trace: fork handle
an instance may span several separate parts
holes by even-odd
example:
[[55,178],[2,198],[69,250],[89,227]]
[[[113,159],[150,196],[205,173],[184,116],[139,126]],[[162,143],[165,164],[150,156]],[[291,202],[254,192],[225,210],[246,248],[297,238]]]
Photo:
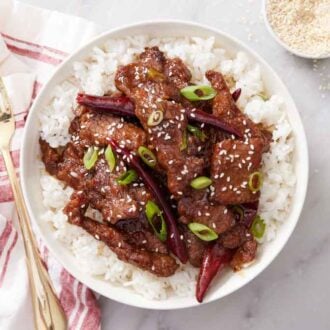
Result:
[[36,241],[32,232],[27,211],[12,161],[9,150],[8,148],[2,148],[1,150],[10,181],[12,187],[18,215],[19,223],[23,239],[26,256],[26,260],[32,296],[35,326],[39,330],[63,330],[67,329],[66,317],[52,286],[48,273],[43,262],[40,257],[37,247]]

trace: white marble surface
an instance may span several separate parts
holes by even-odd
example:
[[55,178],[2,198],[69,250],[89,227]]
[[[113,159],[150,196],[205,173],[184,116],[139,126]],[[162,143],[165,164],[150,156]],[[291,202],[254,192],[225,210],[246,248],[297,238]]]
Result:
[[249,45],[265,58],[275,69],[287,85],[295,100],[302,116],[308,138],[310,157],[310,181],[305,207],[295,232],[282,252],[272,264],[258,277],[251,283],[237,292],[219,301],[193,309],[174,311],[149,311],[126,306],[104,298],[100,299],[103,315],[103,329],[130,330],[168,330],[187,329],[196,330],[204,328],[211,329],[253,329],[257,330],[312,329],[319,330],[330,329],[330,283],[329,279],[330,263],[330,200],[328,190],[330,183],[330,92],[320,90],[320,86],[330,84],[330,60],[324,60],[317,63],[292,56],[281,48],[270,36],[261,19],[261,0],[198,0],[51,0],[22,0],[28,3],[85,17],[109,28],[146,19],[163,18],[173,18],[190,20],[210,25],[230,33]]

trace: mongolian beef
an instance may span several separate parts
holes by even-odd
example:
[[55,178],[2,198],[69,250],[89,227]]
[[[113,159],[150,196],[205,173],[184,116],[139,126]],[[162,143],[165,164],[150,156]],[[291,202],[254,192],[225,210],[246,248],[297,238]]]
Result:
[[[168,58],[155,46],[141,53],[135,62],[118,68],[115,79],[118,94],[99,96],[77,94],[78,105],[70,127],[71,140],[65,147],[53,148],[44,140],[40,140],[43,161],[48,172],[75,190],[64,210],[71,224],[81,227],[96,239],[102,241],[122,260],[161,277],[173,276],[180,263],[188,262],[200,269],[196,293],[197,300],[201,302],[210,283],[219,270],[228,264],[235,272],[255,259],[258,245],[256,239],[263,235],[265,224],[257,214],[262,178],[260,170],[263,153],[268,150],[272,135],[262,127],[255,124],[238,109],[235,102],[239,96],[240,90],[231,94],[223,76],[219,72],[209,71],[205,74],[211,85],[194,86],[189,69],[179,58]],[[87,216],[86,212],[89,208],[98,210],[102,215],[102,222]]]

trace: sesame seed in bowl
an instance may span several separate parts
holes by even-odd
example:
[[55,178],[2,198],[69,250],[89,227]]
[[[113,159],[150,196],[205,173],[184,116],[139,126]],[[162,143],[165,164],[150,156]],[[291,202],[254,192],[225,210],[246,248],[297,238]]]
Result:
[[307,58],[318,59],[326,58],[330,57],[330,0],[264,0],[264,16],[266,25],[273,36],[280,44],[290,52],[298,56]]

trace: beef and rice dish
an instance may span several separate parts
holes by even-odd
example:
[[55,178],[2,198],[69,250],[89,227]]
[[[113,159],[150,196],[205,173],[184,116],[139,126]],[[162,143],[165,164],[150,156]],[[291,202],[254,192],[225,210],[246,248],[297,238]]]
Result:
[[[102,241],[123,261],[134,265],[159,277],[173,276],[181,263],[188,263],[199,269],[196,293],[197,300],[201,302],[212,280],[219,270],[227,266],[237,271],[255,259],[258,248],[257,239],[262,237],[266,225],[257,212],[263,178],[260,168],[263,154],[269,149],[272,134],[262,126],[253,122],[235,106],[241,90],[231,93],[221,72],[209,70],[205,73],[210,85],[195,85],[188,68],[180,58],[168,58],[156,47],[147,47],[132,63],[119,67],[115,76],[115,84],[118,92],[102,96],[96,96],[80,93],[76,96],[78,105],[74,110],[75,116],[70,125],[71,140],[64,147],[52,148],[45,140],[40,139],[42,158],[48,173],[75,189],[64,209],[70,223],[82,228],[96,239]],[[90,208],[97,210],[102,214],[102,220],[89,217],[85,212]]]

